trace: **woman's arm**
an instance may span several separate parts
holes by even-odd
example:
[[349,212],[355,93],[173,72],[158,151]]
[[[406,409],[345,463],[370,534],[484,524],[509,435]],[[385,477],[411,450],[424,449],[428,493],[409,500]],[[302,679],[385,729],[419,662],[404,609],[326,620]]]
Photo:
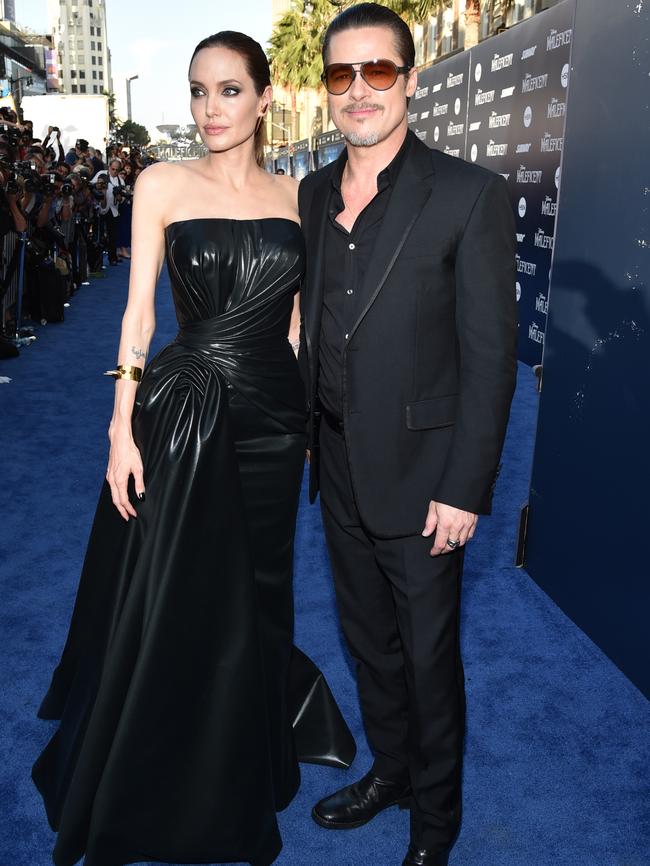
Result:
[[290,324],[288,338],[295,355],[297,357],[300,344],[300,293],[298,292],[294,295],[294,300]]
[[[133,206],[132,239],[132,258],[127,306],[123,316],[117,364],[143,368],[155,328],[154,300],[156,283],[164,260],[164,226],[162,210],[159,206],[161,189],[159,172],[147,171],[139,183]],[[144,483],[141,457],[133,439],[131,421],[137,382],[119,378],[116,382],[114,408],[109,430],[109,437],[111,445],[108,468],[106,476],[111,488],[113,502],[124,520],[138,516],[128,498],[127,487],[130,475],[134,474],[136,494],[144,499]]]

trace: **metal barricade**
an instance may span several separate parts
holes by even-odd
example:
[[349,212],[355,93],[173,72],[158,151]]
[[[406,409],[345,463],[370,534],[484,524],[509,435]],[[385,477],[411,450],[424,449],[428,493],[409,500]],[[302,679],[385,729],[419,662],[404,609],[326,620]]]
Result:
[[10,329],[11,340],[17,345],[26,345],[34,339],[32,328],[22,328],[22,314],[24,279],[25,254],[28,237],[27,232],[18,233],[10,230],[4,238],[2,266],[0,270],[0,290],[2,294],[2,330],[6,332],[8,323],[14,323]]
[[2,248],[2,265],[0,269],[0,291],[2,295],[2,328],[4,329],[8,321],[12,318],[18,295],[19,268],[15,257],[19,255],[19,237],[16,232],[10,231],[4,236]]

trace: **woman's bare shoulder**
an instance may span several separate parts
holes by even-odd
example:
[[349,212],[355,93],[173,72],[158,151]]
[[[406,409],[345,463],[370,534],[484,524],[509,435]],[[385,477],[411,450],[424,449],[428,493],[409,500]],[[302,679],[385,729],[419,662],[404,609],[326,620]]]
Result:
[[156,162],[143,169],[138,178],[139,183],[144,182],[150,188],[162,187],[170,182],[175,178],[179,178],[187,171],[181,163],[165,162]]
[[282,196],[291,209],[297,213],[298,209],[298,193],[299,181],[289,175],[273,175],[273,182],[275,190]]

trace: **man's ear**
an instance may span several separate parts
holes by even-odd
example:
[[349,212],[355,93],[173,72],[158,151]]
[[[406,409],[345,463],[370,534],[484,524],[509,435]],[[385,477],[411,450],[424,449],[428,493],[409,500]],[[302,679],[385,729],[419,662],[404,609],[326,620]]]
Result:
[[417,88],[417,69],[414,67],[410,72],[407,77],[406,92],[406,96],[409,98],[413,96]]

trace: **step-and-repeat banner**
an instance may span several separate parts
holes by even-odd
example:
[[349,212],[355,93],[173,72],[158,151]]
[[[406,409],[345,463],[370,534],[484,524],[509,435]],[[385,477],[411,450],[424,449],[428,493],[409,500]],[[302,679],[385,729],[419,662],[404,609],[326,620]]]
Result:
[[507,180],[517,224],[517,296],[519,307],[519,359],[531,365],[541,363],[548,304],[549,283],[569,77],[574,0],[569,0],[533,17],[506,32],[420,72],[417,91],[409,106],[409,126],[431,147],[484,166],[501,174]]

